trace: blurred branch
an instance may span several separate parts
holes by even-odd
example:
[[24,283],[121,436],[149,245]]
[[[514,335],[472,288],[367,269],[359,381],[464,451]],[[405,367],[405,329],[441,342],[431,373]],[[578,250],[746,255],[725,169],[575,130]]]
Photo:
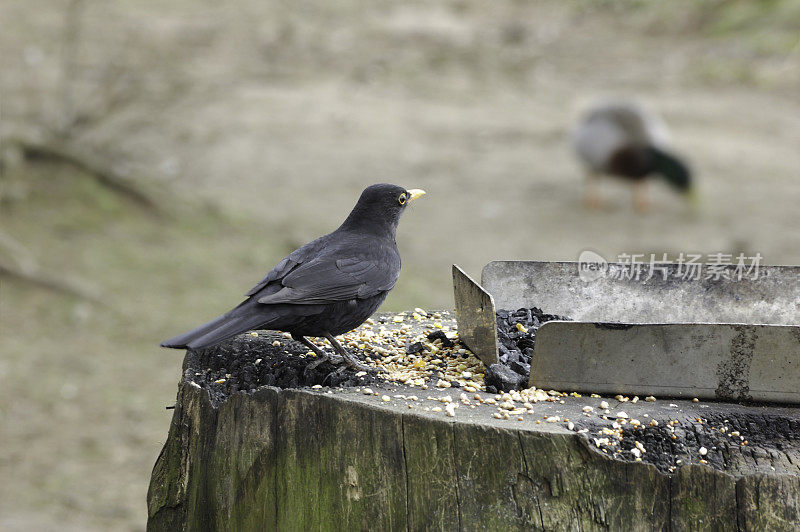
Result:
[[103,303],[96,289],[78,281],[59,278],[55,274],[44,271],[29,251],[19,242],[6,233],[0,231],[0,276],[6,276],[24,281],[46,289],[79,297],[99,304]]
[[123,108],[134,99],[139,87],[137,77],[128,72],[121,61],[108,60],[104,70],[103,83],[96,84],[95,90],[87,94],[76,86],[82,73],[79,58],[87,7],[87,0],[67,0],[61,42],[60,70],[56,97],[59,107],[51,124],[45,127],[44,141],[27,138],[16,138],[6,139],[7,143],[17,147],[26,161],[45,160],[70,166],[86,174],[101,185],[151,212],[163,214],[162,210],[155,200],[131,179],[126,178],[90,154],[76,150],[72,141],[80,131],[106,120],[109,114]]
[[156,213],[161,213],[161,208],[149,195],[138,187],[133,181],[122,176],[88,155],[84,154],[79,154],[69,149],[65,144],[57,142],[50,143],[15,138],[5,141],[18,146],[26,160],[46,160],[68,165],[90,176],[103,186],[132,201],[141,207]]

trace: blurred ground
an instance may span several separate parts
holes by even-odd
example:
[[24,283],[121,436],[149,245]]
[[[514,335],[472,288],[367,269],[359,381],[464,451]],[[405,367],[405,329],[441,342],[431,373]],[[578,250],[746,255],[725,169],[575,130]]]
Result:
[[[574,260],[587,247],[613,259],[620,252],[760,252],[768,264],[800,264],[800,8],[797,2],[584,1],[506,2],[239,2],[236,8],[205,2],[6,0],[0,13],[1,131],[4,138],[59,139],[143,186],[171,211],[160,218],[96,184],[90,177],[56,164],[5,165],[0,196],[0,229],[24,245],[47,269],[94,284],[109,304],[102,306],[0,277],[0,478],[0,530],[143,530],[146,484],[170,418],[182,354],[158,349],[157,342],[228,309],[283,254],[338,225],[366,184],[388,181],[429,191],[404,217],[398,237],[404,262],[403,275],[383,309],[451,307],[450,264],[456,262],[475,274],[490,259]],[[633,214],[629,189],[612,182],[604,189],[609,209],[592,213],[582,209],[582,177],[565,140],[579,108],[599,96],[636,96],[666,118],[677,150],[692,161],[704,200],[695,214],[667,189],[654,182],[654,211],[645,217]]]

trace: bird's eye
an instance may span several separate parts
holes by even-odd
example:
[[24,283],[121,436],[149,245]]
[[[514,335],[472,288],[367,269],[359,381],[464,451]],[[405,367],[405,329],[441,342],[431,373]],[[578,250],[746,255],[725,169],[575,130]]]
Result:
[[398,198],[398,202],[400,205],[404,205],[406,203],[407,199],[407,195],[406,193],[402,193]]

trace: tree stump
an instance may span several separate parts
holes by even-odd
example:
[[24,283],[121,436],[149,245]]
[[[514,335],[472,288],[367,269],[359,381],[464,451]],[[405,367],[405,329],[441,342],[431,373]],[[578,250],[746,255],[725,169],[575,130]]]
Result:
[[[611,452],[595,441],[607,423],[595,410],[590,416],[583,408],[600,403],[598,398],[559,396],[537,403],[519,422],[515,416],[497,419],[498,406],[474,401],[475,394],[467,393],[468,405],[460,399],[463,390],[371,383],[376,393],[365,394],[363,387],[327,389],[282,389],[266,386],[220,398],[193,381],[204,371],[196,352],[188,352],[168,438],[154,468],[148,495],[148,530],[632,530],[797,530],[800,526],[800,409],[666,400],[623,404],[628,416],[657,422],[629,432],[620,443],[632,450],[634,438],[643,443],[645,461],[636,461],[632,452]],[[449,416],[442,401],[445,395],[458,405],[454,417]],[[612,419],[624,407],[614,405]]]

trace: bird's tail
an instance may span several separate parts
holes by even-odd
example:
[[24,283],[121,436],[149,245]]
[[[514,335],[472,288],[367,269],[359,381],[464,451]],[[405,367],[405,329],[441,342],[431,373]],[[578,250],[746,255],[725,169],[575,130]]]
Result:
[[184,349],[197,349],[209,346],[260,326],[264,324],[266,318],[262,315],[244,314],[236,315],[235,310],[216,318],[190,331],[160,343],[161,347]]

